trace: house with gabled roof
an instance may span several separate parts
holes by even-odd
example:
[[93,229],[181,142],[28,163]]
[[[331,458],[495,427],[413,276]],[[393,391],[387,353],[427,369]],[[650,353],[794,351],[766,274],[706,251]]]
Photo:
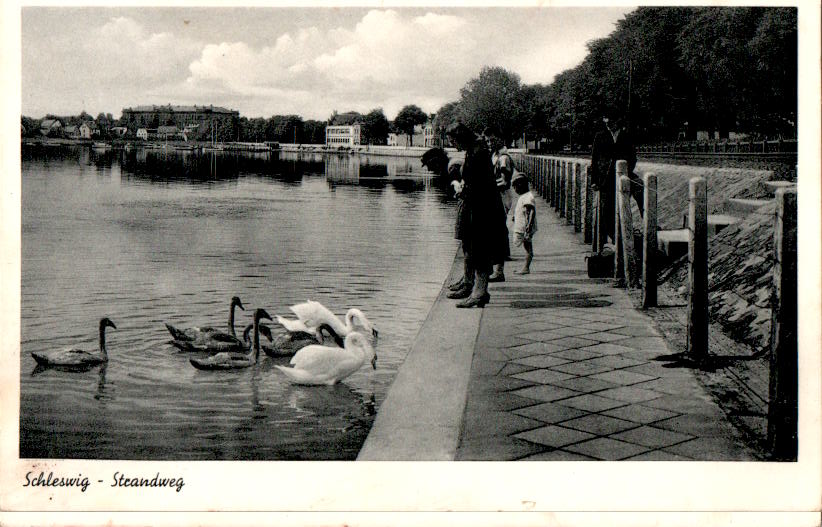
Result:
[[62,122],[58,119],[43,119],[40,124],[40,132],[43,136],[47,136],[60,135],[63,127]]

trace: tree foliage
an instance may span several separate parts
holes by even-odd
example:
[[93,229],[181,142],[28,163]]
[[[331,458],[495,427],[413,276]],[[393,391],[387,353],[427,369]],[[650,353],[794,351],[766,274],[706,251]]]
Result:
[[471,79],[460,91],[461,96],[459,101],[460,115],[463,122],[475,131],[479,131],[488,126],[497,128],[507,143],[522,132],[525,116],[521,91],[521,83],[519,75],[499,67],[484,67],[477,78]]
[[385,144],[389,130],[389,122],[384,113],[382,108],[377,108],[362,117],[362,143],[369,144],[381,145]]
[[413,105],[407,105],[402,108],[394,120],[394,126],[400,131],[408,136],[408,144],[411,144],[411,140],[414,132],[414,127],[425,123],[429,120],[428,116],[419,106]]

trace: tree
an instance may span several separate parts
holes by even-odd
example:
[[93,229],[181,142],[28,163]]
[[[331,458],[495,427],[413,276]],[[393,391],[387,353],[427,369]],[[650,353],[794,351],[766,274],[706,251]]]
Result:
[[507,144],[523,130],[524,112],[522,107],[521,84],[519,75],[499,67],[484,67],[477,78],[471,79],[460,91],[461,96],[459,105],[462,121],[471,129],[478,132],[489,126],[498,128],[503,138]]
[[445,139],[445,132],[450,125],[456,123],[459,119],[460,110],[457,102],[448,102],[439,108],[439,109],[435,114],[433,121],[433,125],[436,137],[438,137],[441,145],[446,144]]
[[326,123],[322,121],[312,120],[308,120],[304,122],[303,129],[303,143],[312,144],[325,144],[325,131]]
[[379,145],[386,144],[387,137],[389,130],[389,124],[388,120],[384,114],[382,108],[377,108],[362,117],[362,142],[369,144],[375,144]]
[[394,120],[394,124],[397,129],[408,136],[408,144],[411,144],[415,126],[423,124],[428,121],[428,115],[416,105],[407,105],[402,108]]

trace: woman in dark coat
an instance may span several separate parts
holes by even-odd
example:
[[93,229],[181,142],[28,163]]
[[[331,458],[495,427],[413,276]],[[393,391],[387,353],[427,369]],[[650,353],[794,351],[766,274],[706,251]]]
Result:
[[468,297],[456,307],[483,307],[490,299],[488,292],[488,279],[494,263],[503,261],[508,249],[508,239],[505,221],[505,213],[494,175],[490,152],[469,128],[460,122],[448,128],[447,134],[459,149],[466,152],[462,170],[464,184],[463,193],[465,221],[462,234],[463,246],[470,268],[474,269],[475,278],[472,289],[463,288],[455,292],[460,294],[451,297]]

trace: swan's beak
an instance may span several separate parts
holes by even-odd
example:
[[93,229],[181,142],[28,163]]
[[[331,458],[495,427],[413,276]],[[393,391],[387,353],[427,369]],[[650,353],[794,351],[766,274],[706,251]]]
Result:
[[372,369],[376,370],[376,366],[377,358],[376,353],[373,358],[371,360]]
[[372,333],[375,339],[378,339],[379,333],[377,329],[376,328],[372,328]]

